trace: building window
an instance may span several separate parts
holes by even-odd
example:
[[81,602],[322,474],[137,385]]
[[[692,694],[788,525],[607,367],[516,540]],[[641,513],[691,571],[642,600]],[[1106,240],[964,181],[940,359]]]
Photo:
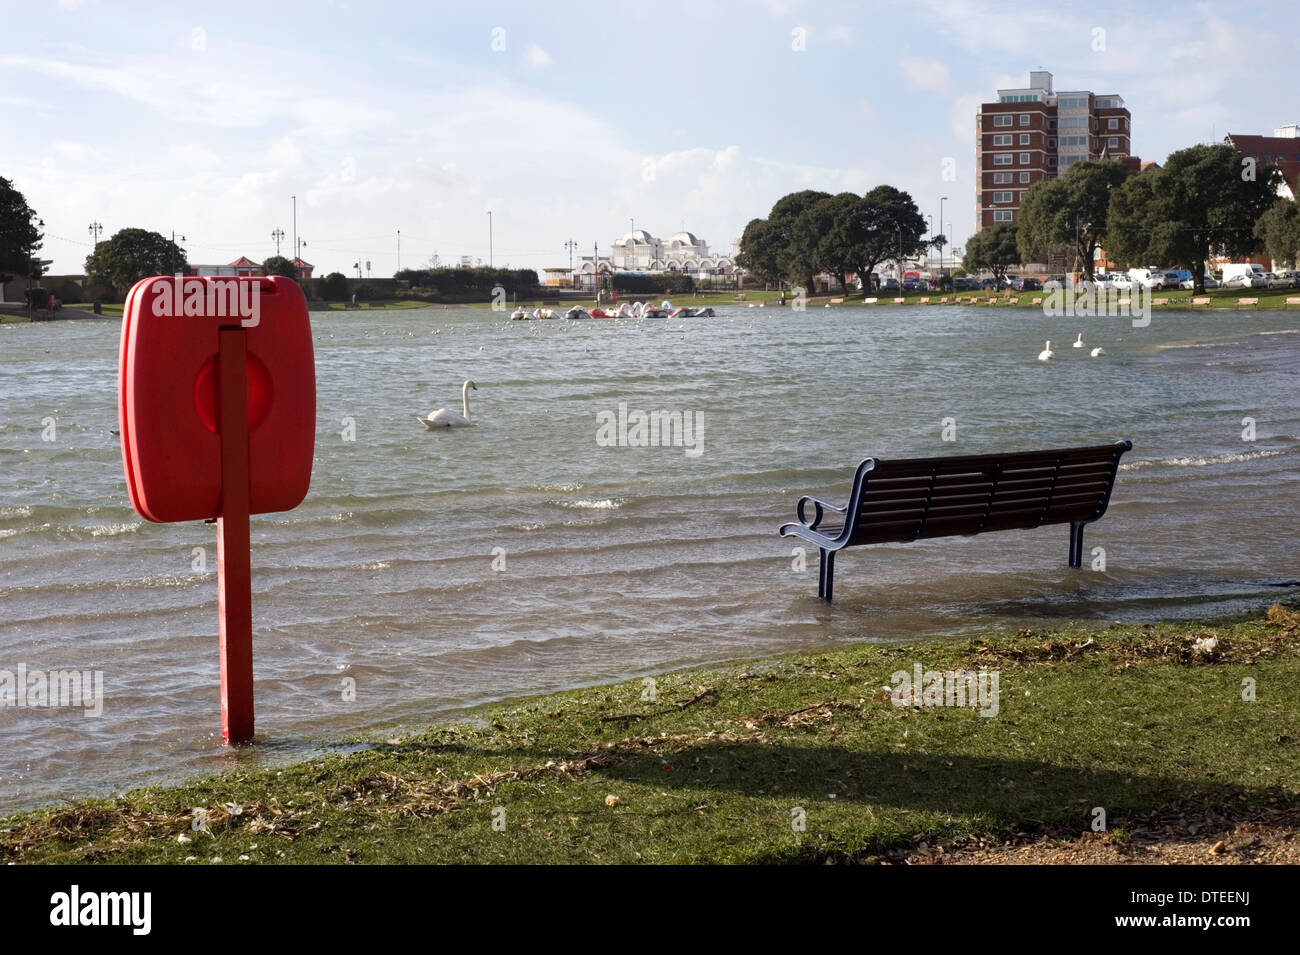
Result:
[[1116,149],[1119,145],[1119,141],[1118,137],[1109,137],[1107,143],[1108,141],[1108,149]]
[[994,154],[994,165],[1011,165],[1013,158],[1010,153]]
[[1053,156],[1049,156],[1047,160],[1048,167],[1057,167],[1057,157]]
[[1030,162],[1030,153],[1019,153],[1019,163],[1022,165],[1028,165]]
[[1012,174],[1008,172],[993,173],[994,181],[994,185],[1006,185],[1012,183]]
[[1019,137],[1019,145],[1026,146],[1030,144],[1030,134],[1022,133]]
[[995,191],[993,194],[993,203],[1008,203],[1012,202],[1012,193],[1009,191]]
[[993,136],[993,146],[1008,146],[1012,145],[1012,136],[1009,134],[1002,134]]
[[1108,121],[1108,130],[1115,130],[1119,128],[1119,122],[1118,118],[1109,118]]
[[995,223],[1008,222],[1013,222],[1013,210],[995,210],[993,214],[993,220]]
[[1048,119],[1048,130],[1055,130],[1057,127],[1057,121],[1054,119]]
[[1029,114],[1019,114],[1019,126],[1026,126],[1030,125],[1030,118]]
[[1048,138],[1047,144],[1049,149],[1055,149],[1057,146],[1057,139],[1053,138]]
[[1012,116],[1005,114],[994,115],[994,127],[1006,127],[1012,125]]
[[1026,171],[1021,171],[1019,174],[1019,179],[1020,183],[1030,183],[1030,172]]

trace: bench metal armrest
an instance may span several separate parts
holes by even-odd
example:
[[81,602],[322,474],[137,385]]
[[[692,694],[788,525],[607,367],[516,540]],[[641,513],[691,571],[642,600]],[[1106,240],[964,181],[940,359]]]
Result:
[[[816,529],[824,517],[824,511],[828,510],[843,516],[847,515],[848,506],[838,506],[811,496],[804,496],[799,499],[796,508],[799,521],[809,529]],[[808,503],[812,503],[815,509],[813,518],[810,522],[805,513],[805,508]]]

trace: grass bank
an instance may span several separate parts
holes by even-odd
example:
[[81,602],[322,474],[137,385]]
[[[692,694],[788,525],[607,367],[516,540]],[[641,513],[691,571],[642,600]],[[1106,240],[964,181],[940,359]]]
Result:
[[[1149,847],[1202,830],[1213,843],[1195,849],[1196,861],[1246,860],[1263,851],[1262,827],[1300,832],[1300,615],[1279,605],[1266,615],[1205,625],[1073,625],[1051,632],[991,633],[981,638],[907,645],[862,645],[539,697],[485,710],[477,724],[454,725],[293,766],[231,773],[175,788],[143,789],[113,800],[74,803],[0,821],[0,860],[19,862],[189,863],[578,862],[813,862],[948,857],[1053,839],[1148,859]],[[979,668],[998,674],[999,706],[994,717],[970,707],[895,705],[891,673]],[[1097,806],[1106,813],[1106,831],[1092,832]]]

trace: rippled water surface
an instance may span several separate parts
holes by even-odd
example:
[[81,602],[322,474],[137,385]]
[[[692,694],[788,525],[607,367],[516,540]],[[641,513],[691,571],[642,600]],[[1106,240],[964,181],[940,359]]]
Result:
[[[1135,620],[1246,609],[1296,591],[1300,505],[1300,316],[1281,312],[1157,313],[1146,329],[1122,319],[1052,319],[1018,309],[841,308],[806,311],[724,307],[714,319],[516,323],[481,309],[313,315],[318,371],[317,449],[311,494],[296,511],[253,518],[255,661],[259,747],[235,753],[220,747],[214,527],[145,524],[128,504],[115,429],[118,323],[90,321],[0,327],[0,669],[102,669],[105,707],[97,719],[69,709],[0,708],[0,810],[218,769],[235,761],[291,758],[350,734],[426,722],[483,701],[652,673],[689,664],[860,640],[889,640],[1070,617]],[[816,600],[816,552],[804,574],[792,570],[794,542],[776,536],[804,491],[842,499],[859,459],[1104,443],[1132,439],[1107,517],[1089,528],[1084,548],[1105,547],[1105,571],[1068,570],[1066,527],[852,550],[838,560],[834,606]],[[600,447],[597,415],[627,408],[702,414],[703,449]],[[473,378],[471,428],[427,434],[411,415],[459,405],[462,379]],[[1069,347],[1079,330],[1105,357]],[[957,441],[942,441],[943,419],[954,419]],[[355,703],[340,693],[345,676],[356,680]],[[1058,358],[1035,360],[1048,337]]]

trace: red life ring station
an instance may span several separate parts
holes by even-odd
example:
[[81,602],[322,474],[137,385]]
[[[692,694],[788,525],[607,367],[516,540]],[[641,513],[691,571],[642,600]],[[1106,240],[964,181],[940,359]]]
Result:
[[143,279],[130,290],[124,308],[119,360],[119,419],[124,469],[131,504],[142,517],[155,523],[217,519],[223,739],[233,744],[253,739],[249,514],[291,510],[305,498],[310,482],[315,436],[315,370],[310,324],[305,298],[297,283],[284,277],[158,277]]

